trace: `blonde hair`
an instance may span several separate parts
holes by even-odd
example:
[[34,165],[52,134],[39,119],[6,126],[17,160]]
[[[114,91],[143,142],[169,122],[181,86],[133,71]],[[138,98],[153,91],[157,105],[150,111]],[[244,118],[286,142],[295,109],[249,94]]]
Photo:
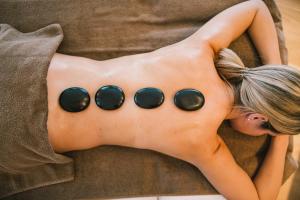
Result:
[[219,51],[215,61],[216,68],[219,75],[230,87],[234,91],[235,100],[234,107],[239,109],[243,112],[254,112],[262,114],[269,118],[269,123],[278,131],[283,134],[300,134],[300,70],[295,67],[284,65],[269,64],[253,68],[249,68],[245,67],[242,61],[236,53],[227,48],[224,48]]

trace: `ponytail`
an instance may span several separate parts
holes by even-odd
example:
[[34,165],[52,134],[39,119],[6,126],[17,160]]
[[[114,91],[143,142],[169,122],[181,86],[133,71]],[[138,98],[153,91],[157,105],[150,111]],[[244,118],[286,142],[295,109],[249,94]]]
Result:
[[219,51],[219,52],[215,60],[215,65],[218,72],[218,73],[225,82],[229,81],[233,83],[238,83],[242,81],[245,75],[245,73],[250,69],[245,67],[242,61],[238,55],[234,52],[228,48],[224,48]]

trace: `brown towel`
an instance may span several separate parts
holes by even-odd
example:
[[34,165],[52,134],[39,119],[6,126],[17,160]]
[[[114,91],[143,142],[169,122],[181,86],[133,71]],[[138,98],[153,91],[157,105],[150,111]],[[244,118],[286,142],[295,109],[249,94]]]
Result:
[[1,115],[0,126],[0,197],[40,186],[74,180],[73,159],[54,152],[48,140],[47,125],[47,90],[46,79],[48,67],[51,59],[57,49],[63,38],[61,27],[57,24],[50,25],[34,32],[28,33],[22,33],[7,24],[0,24],[0,111]]
[[[60,23],[65,36],[57,51],[61,53],[83,56],[95,59],[102,60],[125,55],[147,52],[179,41],[187,37],[196,31],[209,19],[218,13],[243,0],[215,0],[211,1],[203,0],[188,0],[184,1],[178,0],[109,0],[105,1],[57,0],[48,1],[44,0],[16,0],[6,1],[0,0],[0,22],[10,24],[23,32],[32,32],[53,23]],[[216,191],[197,168],[186,162],[154,151],[107,145],[83,151],[76,151],[65,154],[74,159],[75,163],[75,180],[67,182],[49,185],[36,185],[37,189],[24,188],[25,192],[12,195],[5,199],[64,199],[125,197],[167,195],[215,194]],[[267,136],[253,137],[238,133],[229,127],[226,120],[220,128],[218,132],[226,142],[239,165],[252,177],[256,172],[262,162],[270,141]],[[244,34],[229,46],[239,54],[247,66],[254,67],[260,65],[259,57],[247,34]],[[283,63],[287,63],[287,55],[282,28],[280,12],[273,0],[265,0],[274,20],[280,43],[280,49]],[[298,164],[291,158],[292,141],[287,154],[284,177],[285,181],[295,170]],[[0,187],[4,184],[0,182]]]

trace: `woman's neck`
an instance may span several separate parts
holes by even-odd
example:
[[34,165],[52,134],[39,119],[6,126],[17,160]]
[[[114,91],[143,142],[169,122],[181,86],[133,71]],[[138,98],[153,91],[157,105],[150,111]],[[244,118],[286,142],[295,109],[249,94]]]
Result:
[[227,93],[229,99],[230,105],[230,109],[229,109],[227,114],[224,120],[237,118],[240,114],[239,110],[234,108],[233,106],[234,106],[235,97],[234,90],[231,88],[226,84],[225,83],[226,87]]

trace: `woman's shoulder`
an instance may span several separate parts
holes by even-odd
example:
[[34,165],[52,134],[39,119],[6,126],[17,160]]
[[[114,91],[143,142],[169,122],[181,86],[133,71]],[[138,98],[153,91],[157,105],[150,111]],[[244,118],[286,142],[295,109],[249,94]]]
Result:
[[[192,37],[188,37],[188,38],[166,46],[158,48],[153,51],[147,53],[145,54],[154,55],[164,55],[167,59],[167,55],[169,55],[175,58],[178,58],[186,56],[192,57],[190,56],[196,56],[200,58],[204,58],[212,60],[215,54],[214,53],[213,49],[209,44],[209,43],[203,40],[204,41],[196,41],[198,42],[193,41]],[[180,57],[177,56],[180,55]]]

